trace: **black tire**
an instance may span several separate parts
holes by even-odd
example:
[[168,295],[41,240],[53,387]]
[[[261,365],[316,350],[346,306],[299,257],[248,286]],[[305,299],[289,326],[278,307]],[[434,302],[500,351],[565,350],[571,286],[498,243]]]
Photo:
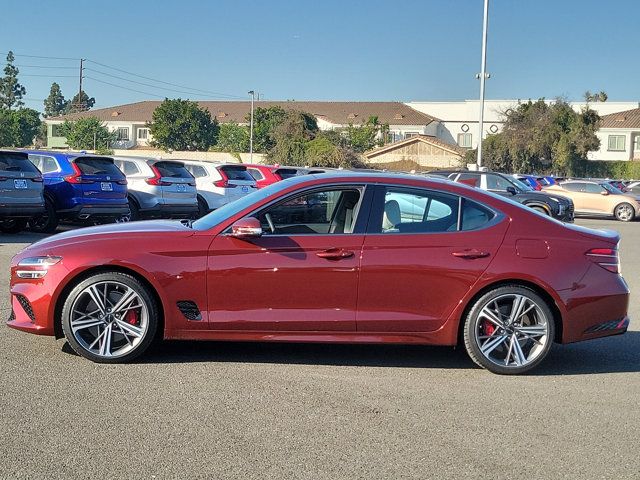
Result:
[[53,233],[57,228],[59,223],[59,219],[53,203],[48,197],[45,201],[45,213],[29,220],[29,227],[33,232],[40,233]]
[[128,201],[130,212],[129,217],[129,221],[135,221],[140,220],[140,217],[139,208],[137,203],[133,198],[129,197]]
[[[73,288],[64,301],[61,319],[63,333],[67,341],[76,353],[94,362],[101,363],[127,363],[144,353],[154,341],[159,323],[159,311],[156,300],[148,288],[133,276],[120,272],[107,272],[93,275],[81,281]],[[146,330],[137,343],[127,353],[112,357],[107,357],[95,354],[80,343],[74,334],[71,327],[71,316],[74,304],[80,295],[91,285],[99,284],[102,282],[113,282],[130,288],[137,294],[146,307],[148,316]]]
[[[478,365],[494,373],[509,375],[520,374],[535,368],[545,359],[549,352],[555,335],[554,317],[546,301],[531,289],[516,285],[508,285],[492,289],[475,301],[464,320],[463,338],[466,351],[471,359]],[[536,356],[530,362],[520,366],[516,365],[501,365],[489,359],[482,351],[476,334],[481,320],[481,311],[495,301],[512,295],[522,296],[538,306],[546,321],[545,326],[547,330],[544,346],[536,347]],[[511,346],[505,356],[510,361]],[[500,341],[500,348],[506,348],[507,344]],[[491,337],[482,345],[486,346]],[[505,330],[504,335],[509,336]]]
[[200,196],[199,195],[197,199],[198,201],[198,212],[197,217],[200,218],[204,216],[209,213],[209,209],[206,201]]
[[618,204],[615,208],[614,213],[615,218],[619,221],[627,222],[632,221],[635,217],[636,213],[632,205],[626,202]]
[[21,218],[17,218],[15,219],[7,219],[0,222],[0,231],[4,233],[13,234],[19,233],[26,228],[29,219]]

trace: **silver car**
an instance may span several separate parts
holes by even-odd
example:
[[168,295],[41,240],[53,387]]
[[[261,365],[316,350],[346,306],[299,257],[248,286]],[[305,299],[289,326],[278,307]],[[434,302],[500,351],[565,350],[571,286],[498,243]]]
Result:
[[184,218],[196,216],[198,212],[198,206],[195,179],[182,163],[177,161],[145,158],[116,156],[113,161],[119,169],[125,173],[128,183],[128,189],[129,205],[131,213],[130,217],[124,219],[137,220],[143,218]]
[[27,154],[23,152],[0,151],[0,231],[7,233],[17,233],[25,228],[29,219],[44,212],[43,179],[40,171],[30,162]]

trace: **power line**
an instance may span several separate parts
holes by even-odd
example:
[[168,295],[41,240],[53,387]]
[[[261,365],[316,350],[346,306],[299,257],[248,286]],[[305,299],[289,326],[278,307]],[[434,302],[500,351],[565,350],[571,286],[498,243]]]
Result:
[[15,67],[22,68],[34,68],[55,69],[75,69],[78,67],[64,66],[55,66],[35,65],[14,65]]
[[192,88],[177,84],[166,82],[149,77],[144,76],[137,74],[101,63],[88,59],[86,61],[97,65],[124,73],[129,75],[159,83],[180,88],[187,90],[193,90],[194,92],[198,92],[211,95],[236,99],[245,98],[245,97],[217,92],[210,91]]
[[76,75],[59,75],[39,74],[20,74],[21,77],[38,77],[59,78],[76,78]]
[[95,77],[86,76],[85,78],[118,88],[119,88],[151,96],[159,98],[165,98],[165,96],[163,96],[130,88],[119,85],[101,80],[94,78]]
[[[14,56],[17,57],[35,58],[42,59],[66,60],[71,60],[76,61],[80,58],[64,57],[42,56],[30,55],[13,53]],[[0,55],[8,55],[8,51],[7,53],[0,53]]]

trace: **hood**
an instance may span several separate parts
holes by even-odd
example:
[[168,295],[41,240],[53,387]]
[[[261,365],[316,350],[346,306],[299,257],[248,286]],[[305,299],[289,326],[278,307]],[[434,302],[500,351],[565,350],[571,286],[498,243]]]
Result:
[[44,248],[66,244],[70,244],[83,241],[98,239],[105,236],[112,235],[124,236],[129,235],[142,235],[150,233],[159,233],[182,232],[186,234],[194,233],[190,227],[178,220],[152,220],[148,221],[141,221],[122,223],[116,223],[77,229],[50,236],[31,245],[26,249],[39,248]]

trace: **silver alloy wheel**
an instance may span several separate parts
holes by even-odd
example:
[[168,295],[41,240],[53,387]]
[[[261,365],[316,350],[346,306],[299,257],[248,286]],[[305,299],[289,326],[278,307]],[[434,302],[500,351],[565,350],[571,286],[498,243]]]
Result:
[[540,306],[527,296],[519,294],[504,294],[491,300],[482,307],[478,316],[474,331],[476,344],[484,357],[491,362],[502,367],[521,367],[531,364],[545,351],[545,347],[549,341],[550,321]]
[[75,300],[71,308],[70,328],[74,338],[83,349],[97,356],[105,358],[116,358],[125,355],[133,350],[144,338],[149,328],[149,310],[141,296],[132,288],[122,283],[114,281],[102,281],[90,285],[81,291]]
[[633,207],[627,203],[622,203],[616,207],[616,216],[619,220],[624,221],[628,221],[632,220],[635,214]]

